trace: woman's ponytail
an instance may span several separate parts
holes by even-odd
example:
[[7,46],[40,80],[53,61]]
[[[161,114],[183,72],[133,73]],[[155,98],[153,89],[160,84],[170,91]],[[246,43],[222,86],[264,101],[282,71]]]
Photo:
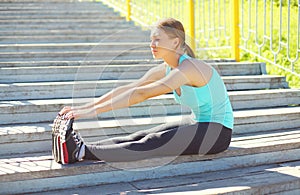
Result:
[[185,43],[184,45],[185,51],[187,54],[189,56],[193,58],[195,58],[196,57],[194,52],[191,48],[190,46]]

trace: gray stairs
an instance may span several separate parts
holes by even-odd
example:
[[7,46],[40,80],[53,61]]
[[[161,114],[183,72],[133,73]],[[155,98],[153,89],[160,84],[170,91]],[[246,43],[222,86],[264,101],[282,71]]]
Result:
[[[149,47],[149,31],[143,31],[99,2],[56,0],[1,0],[0,5],[0,147],[0,194],[21,194],[25,193],[48,194],[68,194],[72,193],[111,194],[130,193],[134,194],[169,193],[175,192],[203,194],[294,194],[299,192],[300,186],[299,172],[300,140],[300,89],[289,89],[285,77],[266,74],[264,63],[235,62],[231,60],[211,60],[207,62],[217,69],[226,84],[234,109],[235,123],[233,139],[228,151],[216,155],[198,156],[165,157],[143,160],[138,162],[114,163],[87,161],[65,166],[55,163],[51,155],[51,123],[59,110],[65,105],[81,104],[101,95],[113,88],[127,83],[138,78],[151,68],[161,62],[152,59]],[[120,135],[124,135],[170,121],[180,120],[190,114],[189,110],[175,103],[172,94],[166,94],[128,108],[102,114],[97,118],[76,121],[75,127],[87,141],[94,141]]]

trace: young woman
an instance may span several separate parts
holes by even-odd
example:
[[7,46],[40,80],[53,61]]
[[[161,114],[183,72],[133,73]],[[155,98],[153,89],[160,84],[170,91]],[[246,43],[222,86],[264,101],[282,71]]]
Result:
[[78,107],[64,107],[59,114],[65,114],[67,118],[73,118],[75,119],[94,116],[101,113],[130,106],[141,102],[153,97],[172,92],[174,93],[175,100],[180,104],[190,107],[193,114],[191,118],[184,119],[177,122],[164,124],[150,129],[136,132],[127,136],[108,139],[93,143],[86,143],[82,142],[80,137],[76,139],[72,139],[68,142],[81,142],[80,147],[81,151],[77,158],[79,159],[98,159],[106,161],[131,161],[160,156],[172,156],[192,154],[213,154],[221,152],[227,149],[230,143],[231,139],[233,124],[233,113],[230,101],[224,84],[216,70],[209,65],[200,60],[194,59],[195,55],[189,46],[185,42],[185,33],[182,24],[178,21],[172,18],[168,18],[157,23],[151,34],[151,42],[150,46],[154,58],[163,59],[163,63],[151,69],[140,79],[130,84],[119,87],[98,98],[97,101]]

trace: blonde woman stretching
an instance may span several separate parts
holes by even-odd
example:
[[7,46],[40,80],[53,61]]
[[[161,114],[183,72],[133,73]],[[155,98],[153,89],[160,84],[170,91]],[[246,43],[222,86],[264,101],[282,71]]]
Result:
[[[150,47],[154,58],[159,59],[163,59],[163,63],[149,70],[142,78],[127,85],[116,88],[97,99],[97,101],[78,107],[64,107],[59,113],[70,119],[72,118],[76,119],[94,116],[106,112],[127,107],[144,101],[150,98],[171,92],[173,92],[175,100],[180,104],[187,106],[191,109],[192,113],[191,117],[176,122],[168,123],[146,130],[136,132],[127,136],[112,138],[93,143],[87,143],[83,142],[79,135],[77,138],[67,140],[67,146],[76,142],[78,145],[76,155],[76,160],[91,159],[95,159],[114,162],[119,161],[134,161],[153,157],[187,155],[194,154],[213,154],[221,152],[227,149],[230,144],[233,126],[233,113],[231,105],[224,83],[215,69],[202,61],[195,59],[195,55],[191,49],[185,42],[185,33],[182,24],[178,21],[172,18],[168,18],[157,23],[151,34],[151,40]],[[75,152],[69,150],[75,150],[68,147],[69,153]]]

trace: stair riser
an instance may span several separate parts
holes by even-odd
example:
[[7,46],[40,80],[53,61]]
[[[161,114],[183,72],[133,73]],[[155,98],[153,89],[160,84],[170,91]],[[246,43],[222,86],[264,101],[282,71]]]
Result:
[[57,19],[53,19],[33,20],[29,19],[25,20],[22,19],[18,20],[1,20],[0,18],[0,26],[4,25],[13,25],[11,26],[18,25],[45,25],[54,26],[58,24],[65,24],[74,25],[79,24],[77,25],[84,24],[89,25],[98,24],[99,28],[102,24],[111,25],[113,20],[113,25],[124,24],[129,24],[122,19],[116,20],[112,19],[104,19],[100,18],[92,20],[88,19],[83,19],[79,18],[81,19],[63,19],[65,20]]
[[124,18],[118,17],[109,17],[111,16],[105,17],[107,16],[101,17],[101,16],[96,18],[90,17],[92,18],[80,18],[82,17],[76,18],[62,18],[52,18],[49,19],[45,18],[39,18],[35,19],[31,18],[22,18],[24,17],[17,19],[6,19],[0,18],[0,27],[3,23],[5,25],[9,24],[13,25],[24,24],[42,24],[69,23],[90,23],[94,24],[105,23],[111,23],[112,21],[115,23],[127,23],[125,22],[124,22]]
[[81,12],[75,13],[69,13],[66,15],[67,13],[62,13],[56,12],[56,14],[38,14],[34,15],[34,13],[29,14],[27,13],[20,15],[15,15],[7,13],[5,15],[1,14],[0,15],[1,20],[0,19],[0,23],[1,25],[1,21],[9,20],[9,21],[18,22],[18,21],[29,22],[49,21],[56,21],[54,20],[60,21],[63,19],[67,21],[94,20],[98,21],[105,20],[103,21],[112,20],[120,20],[124,21],[124,17],[119,16],[107,13],[108,12],[104,13],[95,11],[94,13],[79,13]]
[[[92,36],[61,36],[57,37],[53,36],[49,37],[36,37],[32,38],[28,37],[22,37],[2,38],[0,36],[0,43],[5,44],[12,44],[16,43],[23,44],[35,42],[36,43],[48,43],[46,42],[50,41],[53,43],[71,43],[90,42],[102,42],[104,43],[114,41],[125,42],[136,41],[145,42],[149,38],[145,38],[145,36],[140,36],[136,37],[133,35],[127,35],[122,37],[118,36],[114,36],[112,37],[108,35],[98,36],[94,36],[90,35]],[[60,60],[64,60],[66,59],[62,59]]]
[[66,12],[71,10],[75,10],[79,11],[83,10],[100,11],[104,10],[104,12],[109,12],[107,11],[111,10],[110,14],[114,13],[112,9],[110,8],[104,7],[104,5],[100,3],[94,3],[78,2],[80,1],[74,2],[75,1],[71,2],[72,1],[66,2],[50,2],[46,1],[38,2],[26,2],[28,3],[23,2],[17,3],[19,2],[12,2],[6,3],[2,1],[0,3],[2,9],[5,10],[17,10],[15,9],[26,11],[39,11],[41,14],[42,10],[44,10],[48,12],[55,11],[59,11]]
[[1,29],[10,30],[20,30],[20,31],[24,30],[28,30],[32,29],[32,30],[36,29],[43,30],[56,30],[60,29],[64,30],[67,29],[93,29],[97,30],[97,29],[101,31],[102,29],[117,28],[120,30],[136,28],[131,26],[130,23],[118,23],[120,24],[110,23],[108,22],[104,24],[99,25],[98,23],[79,23],[74,26],[74,24],[60,22],[60,23],[49,24],[45,24],[42,26],[39,24],[20,24],[16,25],[2,24],[0,25]]
[[[164,111],[158,114],[164,114],[168,112],[167,110],[177,108],[174,110],[179,110],[183,116],[187,116],[183,112],[190,112],[184,108],[168,106],[156,107],[160,105],[153,101],[153,103],[149,103],[149,109],[147,110],[140,108],[135,108],[136,112],[138,110],[143,111],[143,114],[151,115],[151,118],[141,119],[133,117],[132,109],[126,109],[125,113],[127,113],[127,118],[119,118],[118,115],[123,115],[124,117],[124,110],[116,111],[110,114],[114,119],[106,121],[102,114],[100,118],[89,121],[75,123],[75,129],[79,129],[83,136],[93,137],[106,136],[131,133],[141,130],[150,128],[159,124],[167,122],[177,121],[182,119],[182,117],[178,117],[178,115],[170,117],[165,115],[163,116],[155,117],[155,112],[160,108]],[[299,118],[300,114],[296,107],[293,112],[289,112],[283,111],[282,114],[278,114],[267,113],[260,116],[253,115],[242,115],[238,112],[235,112],[235,119],[234,134],[251,133],[257,133],[261,131],[297,128],[300,124]],[[6,126],[0,127],[0,131],[2,135],[0,143],[13,143],[40,140],[46,140],[50,138],[48,134],[51,128],[49,126],[57,113],[56,109],[47,119],[49,123],[38,124],[38,128],[29,123],[27,127],[26,124],[16,126]],[[34,117],[36,114],[32,112],[31,116]],[[50,113],[42,113],[46,115]],[[17,115],[22,117],[22,114]],[[26,112],[23,116],[27,114]]]
[[[203,161],[184,163],[177,165],[167,165],[153,169],[147,170],[132,171],[120,170],[96,173],[82,174],[71,176],[65,176],[52,178],[36,179],[21,181],[4,182],[0,183],[1,194],[21,193],[38,192],[51,190],[71,188],[81,186],[81,187],[112,183],[129,182],[141,180],[161,178],[164,177],[173,177],[181,175],[194,174],[199,174],[211,171],[219,171],[237,168],[275,163],[286,161],[298,160],[297,156],[300,156],[300,152],[299,148],[294,150],[288,150],[276,152],[265,153],[261,153],[249,155],[224,158],[211,160],[212,161]],[[291,186],[293,190],[295,186]]]
[[148,65],[160,63],[160,61],[155,60],[153,58],[149,59],[140,59],[120,60],[89,60],[89,59],[82,61],[68,61],[64,60],[60,61],[36,61],[32,62],[28,61],[20,61],[0,62],[0,67],[6,69],[6,68],[31,67],[42,67],[44,68],[48,66],[69,66],[67,67],[76,66],[91,66],[106,65],[104,66],[111,65],[138,65],[147,63]]
[[[73,83],[66,85],[57,86],[53,84],[50,86],[40,85],[42,86],[22,86],[22,84],[14,84],[12,85],[8,84],[4,87],[0,87],[1,89],[0,96],[0,100],[19,100],[38,99],[61,98],[66,98],[89,97],[93,97],[102,95],[106,92],[118,86],[124,85],[131,82],[129,81],[121,80],[119,82],[101,83],[96,84],[96,82],[94,83],[80,84],[75,82],[75,84]],[[285,83],[278,82],[278,80],[270,83],[266,82],[267,83],[241,83],[235,84],[227,83],[225,79],[225,84],[228,90],[232,91],[233,90],[256,89],[266,89],[283,88]],[[96,79],[103,75],[95,74],[93,79]],[[80,75],[75,79],[81,80]],[[122,75],[121,79],[124,79],[125,75]],[[120,77],[116,78],[120,79]]]
[[[37,11],[41,12],[41,10],[45,10],[45,12],[68,12],[65,10],[82,10],[101,11],[101,4],[96,4],[90,5],[83,3],[78,3],[74,4],[70,3],[51,3],[47,2],[36,4],[29,3],[24,5],[25,4],[6,4],[2,2],[1,3],[0,10],[3,11],[21,11],[26,12],[26,11],[30,12],[34,11],[37,12]],[[114,12],[112,12],[108,14],[112,14]],[[105,11],[107,12],[109,9]]]
[[116,14],[108,11],[103,11],[98,9],[94,10],[78,10],[74,9],[73,11],[65,10],[51,9],[53,10],[45,10],[42,14],[40,11],[36,10],[18,10],[17,12],[12,10],[6,10],[0,13],[1,20],[2,19],[13,18],[13,19],[34,18],[46,18],[51,19],[62,18],[87,18],[91,17],[92,18],[101,16],[111,18],[123,18]]
[[[87,76],[94,80],[98,78],[100,80],[107,80],[107,79],[111,80],[118,79],[122,79],[126,76],[127,79],[135,79],[140,78],[145,74],[144,70],[139,72],[127,72],[126,74],[123,72],[113,72],[97,73],[91,74],[93,73],[86,73],[88,74],[80,73],[79,77],[77,74],[79,73],[70,74],[60,73],[55,74],[43,73],[35,75],[20,75],[18,76],[23,78],[21,80],[17,78],[12,78],[8,76],[5,76],[1,77],[0,82],[5,83],[26,82],[43,82],[48,81],[46,82],[57,81],[72,81],[77,80],[74,82],[79,81],[86,81],[88,77]],[[65,90],[70,91],[70,88]],[[66,93],[69,94],[69,92]]]
[[149,58],[153,57],[149,49],[147,50],[137,50],[134,48],[126,48],[128,49],[120,50],[98,51],[94,50],[86,51],[74,51],[66,52],[58,53],[60,52],[50,53],[45,52],[43,53],[31,53],[33,52],[27,53],[22,52],[12,53],[8,53],[6,54],[0,53],[0,60],[4,61],[7,60],[36,60],[34,61],[40,60],[42,61],[46,59],[46,60],[50,60],[53,58],[59,60],[74,60],[95,59],[102,60],[112,59],[119,58],[117,57],[124,56],[134,58]]
[[[96,42],[94,43],[81,43],[51,44],[26,44],[20,45],[22,44],[14,45],[9,44],[5,45],[0,45],[0,51],[3,53],[11,52],[12,54],[18,52],[29,52],[34,54],[34,52],[41,53],[41,52],[56,53],[60,51],[69,53],[74,52],[91,52],[108,51],[133,50],[146,50],[150,51],[150,44],[149,42],[139,43],[119,43],[115,44],[109,43]],[[116,32],[107,31],[102,33],[97,32],[100,34],[107,34],[112,35],[110,34],[118,33]],[[248,64],[249,67],[253,66],[254,65]]]
[[[35,62],[27,61],[18,61],[4,62],[0,61],[0,66],[1,68],[22,67],[35,67],[56,66],[72,66],[93,65],[137,65],[148,64],[146,65],[154,64],[158,64],[163,62],[160,60],[156,60],[152,58],[148,59],[140,59],[120,60],[116,60],[110,61],[112,60],[95,60],[75,61],[68,61],[64,60],[60,61],[33,61]],[[215,62],[210,61],[206,63],[217,63]],[[106,44],[107,42],[103,43],[101,44]],[[235,61],[231,61],[232,64]],[[65,43],[68,44],[70,43]]]
[[[148,37],[146,36],[150,34],[142,33],[135,33],[133,30],[129,29],[121,33],[117,31],[113,32],[105,31],[107,32],[95,31],[91,31],[93,30],[87,31],[82,31],[78,30],[61,32],[57,30],[53,30],[49,32],[38,32],[40,31],[34,32],[22,32],[18,33],[4,32],[5,33],[0,32],[1,34],[0,39],[5,40],[16,39],[20,38],[21,39],[26,38],[30,40],[38,40],[39,37],[42,37],[39,39],[46,38],[49,40],[62,37],[68,38],[69,37],[79,37],[77,38],[84,37],[91,37],[91,38],[95,37],[95,39],[99,39],[99,37],[110,37],[115,34],[114,38],[118,36],[126,38],[135,36],[136,37]],[[122,34],[125,33],[127,34]],[[36,37],[31,37],[34,36]]]
[[243,100],[238,101],[232,100],[231,101],[233,104],[233,109],[248,109],[263,108],[267,108],[274,107],[291,105],[295,104],[298,105],[300,96],[291,97],[285,98],[287,97],[282,97],[274,95],[268,98],[265,98],[257,96],[253,97],[255,98],[255,102],[252,100],[245,101]]
[[[78,3],[78,2],[83,3],[90,2],[90,0],[1,0],[1,2],[6,3],[15,3],[19,4],[24,3],[31,3],[35,2],[36,3],[46,2],[50,3],[48,2],[55,3],[71,3],[69,2]],[[102,5],[105,9],[109,9],[106,7],[105,7],[101,4],[99,5]]]
[[226,84],[226,87],[228,91],[245,90],[252,90],[269,89],[286,88],[288,87],[288,84],[285,82],[272,81],[270,82],[265,82],[267,83],[262,82],[252,83],[248,83],[230,84]]
[[[241,95],[237,97],[228,93],[232,103],[233,109],[237,110],[238,109],[272,107],[284,106],[296,104],[299,104],[300,94],[297,90],[289,93],[283,94],[279,92],[277,94],[275,93],[269,96],[264,94],[253,94],[252,97],[256,100],[246,99],[247,95],[241,96]],[[63,106],[65,101],[61,101],[53,102],[49,102],[49,104],[42,105],[38,105],[33,101],[32,105],[21,105],[24,103],[19,103],[19,105],[16,105],[17,102],[0,102],[2,105],[2,113],[5,114],[30,113],[33,111],[39,112],[43,112],[45,111],[44,107],[46,107],[48,111],[53,111],[58,109]],[[99,90],[96,92],[92,90],[87,91],[78,88],[78,89],[73,91],[68,94],[66,94],[66,90],[62,89],[60,93],[63,94],[68,95],[71,97],[78,96],[83,93],[87,96],[89,95],[92,97],[99,97],[110,89],[105,89]],[[167,98],[165,97],[154,99],[148,100],[140,105],[150,105],[154,103],[157,104],[176,104],[173,98],[173,95],[170,94]],[[58,92],[54,89],[49,91],[50,94],[56,92]],[[79,104],[78,100],[74,99],[74,103]],[[54,94],[51,98],[58,98]],[[73,102],[71,100],[66,102]]]
[[[8,156],[13,154],[34,153],[44,152],[49,153],[51,152],[51,127],[48,127],[46,131],[44,132],[33,133],[29,134],[25,137],[19,134],[3,136],[0,142],[0,146],[2,149],[0,152],[0,156]],[[96,127],[87,127],[84,129],[79,129],[80,134],[81,134],[86,142],[94,142],[113,137],[128,135],[128,133],[132,133],[137,131],[151,128],[160,124],[154,124],[142,125],[136,124],[138,125],[132,126],[126,127],[126,126],[110,128],[103,128],[95,126]],[[300,125],[299,119],[289,119],[291,123],[287,124],[285,120],[277,121],[272,121],[268,122],[255,124],[235,125],[233,133],[235,135],[243,134],[256,133],[262,131],[269,131],[283,129],[294,128],[298,128]],[[98,122],[101,123],[101,121]]]
[[60,61],[65,59],[69,61],[77,62],[79,61],[84,62],[87,60],[104,60],[108,61],[119,60],[129,60],[133,58],[140,60],[151,59],[153,55],[149,54],[141,54],[143,55],[135,54],[137,55],[133,54],[126,55],[128,54],[123,54],[112,56],[90,56],[87,54],[88,55],[84,55],[80,56],[80,55],[72,57],[65,57],[67,58],[61,57],[50,57],[38,58],[32,57],[15,59],[11,58],[7,59],[1,59],[2,62],[8,62],[6,63],[15,62],[16,59],[18,62],[35,61],[51,61],[55,62],[55,60],[60,60]]
[[[0,113],[0,124],[7,124],[5,125],[11,124],[26,123],[31,122],[29,123],[49,122],[53,121],[58,112],[63,108],[64,104],[54,104],[56,105],[41,106],[22,108],[15,108],[8,111],[13,114],[5,113],[9,110],[3,110],[4,112]],[[131,118],[147,116],[147,117],[164,115],[187,114],[190,112],[187,108],[184,109],[177,105],[171,105],[167,105],[161,106],[155,105],[147,107],[138,107],[140,106],[130,108],[101,114],[101,119],[116,118],[123,118],[121,117]],[[32,110],[25,111],[30,108]],[[168,103],[173,103],[172,101]]]
[[211,63],[212,66],[218,71],[220,75],[225,76],[230,76],[249,75],[259,75],[263,74],[263,72],[262,67],[266,65],[262,63],[260,63],[246,64],[248,63],[236,65],[232,64],[232,66],[227,63],[226,65],[218,65],[218,63]]
[[[70,67],[58,67],[32,68],[3,68],[0,73],[0,82],[4,83],[21,82],[30,82],[53,81],[62,81],[87,80],[91,80],[99,78],[104,79],[115,79],[124,78],[133,79],[137,79],[141,77],[146,71],[155,66],[158,66],[155,64],[151,65],[147,65],[141,64],[142,65],[129,66],[123,65],[116,67],[117,66],[112,67],[111,65],[103,66],[93,66],[89,67],[83,63],[82,66]],[[223,68],[222,65],[215,65],[214,67],[219,71],[222,76],[233,75],[242,75],[248,73],[254,75],[258,75],[260,72],[260,68],[256,66],[245,70],[244,67],[237,68],[229,73],[229,71],[232,67],[227,65]]]
[[[299,128],[300,124],[299,117],[300,117],[299,113],[295,115],[297,116],[297,117],[289,115],[287,116],[284,115],[276,117],[272,116],[270,116],[269,120],[263,121],[263,122],[248,124],[239,124],[235,125],[235,128],[236,134],[251,133],[254,131],[258,132],[265,131],[266,129],[271,131],[272,130],[278,130],[294,128]],[[272,118],[274,119],[276,120],[272,120]],[[252,119],[253,121],[256,119]],[[266,119],[266,117],[263,118]]]

